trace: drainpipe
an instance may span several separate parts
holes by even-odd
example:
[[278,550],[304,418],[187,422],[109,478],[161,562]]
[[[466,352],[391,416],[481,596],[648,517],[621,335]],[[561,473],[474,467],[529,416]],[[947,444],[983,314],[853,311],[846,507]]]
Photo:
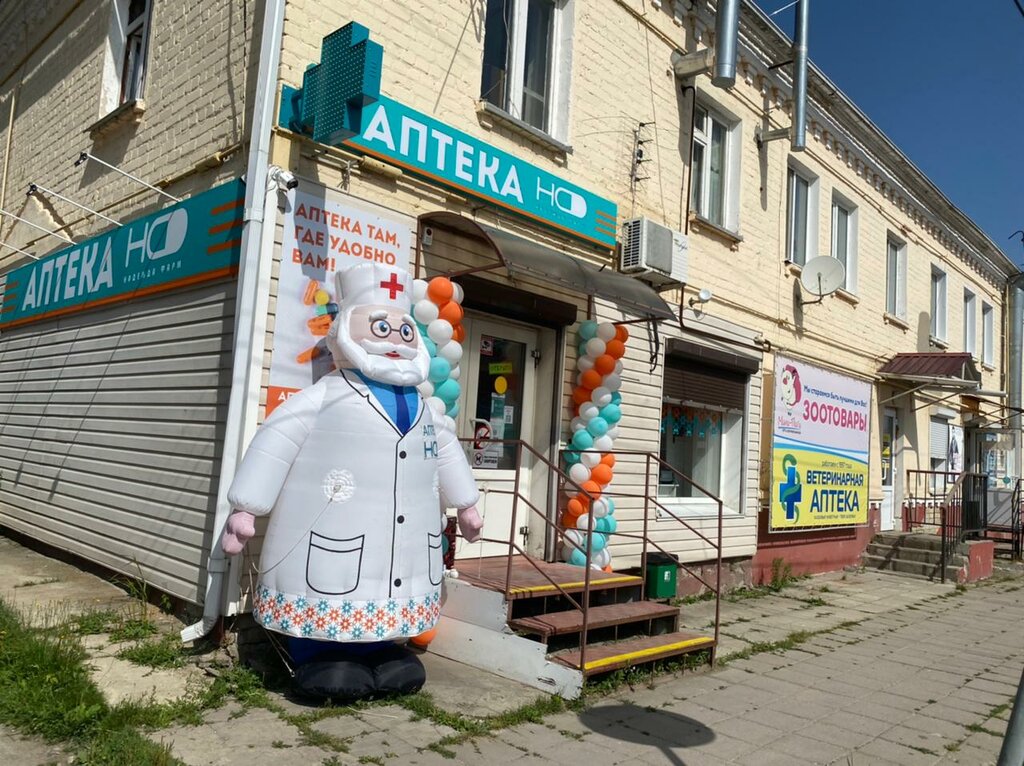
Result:
[[[247,413],[254,411],[252,399],[257,398],[263,358],[264,333],[256,331],[266,322],[266,298],[259,295],[267,289],[261,282],[261,271],[268,273],[269,258],[260,258],[272,250],[273,221],[276,210],[275,194],[267,195],[269,176],[269,151],[282,42],[285,0],[266,0],[259,58],[259,67],[249,147],[240,265],[236,298],[232,377],[224,437],[216,508],[212,532],[207,582],[202,620],[181,630],[181,641],[192,641],[209,634],[220,618],[226,573],[229,569],[229,560],[220,547],[220,539],[231,509],[227,499],[227,492],[245,445]],[[270,225],[264,227],[265,216],[270,218]],[[269,236],[271,247],[264,246]]]
[[1022,392],[1022,363],[1024,363],[1024,273],[1018,273],[1007,280],[1007,378],[1008,404],[1010,408],[1009,424],[1013,432],[1016,457],[1016,475],[1021,476],[1021,415],[1020,410],[1024,396]]
[[810,0],[798,0],[796,12],[794,42],[793,50],[794,56],[793,88],[794,94],[794,106],[791,141],[791,151],[798,152],[806,150],[806,120],[807,84],[809,9]]
[[735,85],[737,48],[738,22],[740,0],[719,0],[716,12],[715,43],[715,62],[712,83],[715,87],[730,88]]

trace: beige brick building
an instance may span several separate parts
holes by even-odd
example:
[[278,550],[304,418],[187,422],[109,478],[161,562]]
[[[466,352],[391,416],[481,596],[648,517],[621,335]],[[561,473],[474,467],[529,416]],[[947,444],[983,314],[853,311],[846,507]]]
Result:
[[[321,207],[385,220],[408,241],[402,250],[419,277],[464,272],[467,338],[458,424],[462,437],[490,418],[490,353],[500,345],[516,380],[505,410],[506,436],[520,438],[554,463],[570,436],[580,320],[634,322],[646,313],[619,300],[631,275],[589,296],[554,274],[560,254],[617,273],[618,251],[521,207],[504,205],[400,160],[373,154],[355,141],[320,144],[280,117],[289,107],[281,87],[300,88],[308,64],[322,62],[322,38],[355,21],[384,49],[379,93],[425,122],[468,136],[477,151],[502,152],[545,179],[561,179],[616,208],[613,239],[623,240],[625,222],[646,218],[685,242],[683,270],[659,281],[674,320],[628,324],[614,488],[619,532],[649,537],[690,563],[713,560],[718,523],[718,506],[645,455],[658,456],[723,500],[722,554],[740,578],[759,579],[773,557],[810,571],[854,562],[871,532],[865,527],[769,534],[768,509],[779,500],[772,459],[776,359],[796,360],[868,387],[865,497],[873,528],[901,528],[910,469],[950,469],[949,438],[968,428],[966,468],[1016,479],[1015,457],[1002,440],[994,451],[978,427],[999,422],[1007,384],[1007,282],[1017,269],[829,80],[810,68],[806,151],[792,153],[789,140],[757,140],[790,124],[794,96],[788,67],[771,68],[790,57],[790,41],[749,2],[741,5],[736,83],[728,90],[713,86],[707,73],[682,81],[673,73],[673,55],[714,48],[715,9],[709,3],[633,0],[447,3],[289,0],[285,2],[269,161],[296,175],[297,191],[277,194],[278,220],[249,314],[238,317],[256,336],[243,350],[233,338],[235,283],[229,279],[0,332],[0,524],[127,572],[134,558],[157,587],[201,603],[220,499],[235,463],[224,455],[223,432],[235,418],[243,441],[266,410],[229,402],[238,385],[263,408],[276,402],[275,366],[293,363],[283,343],[284,303],[295,303],[306,278],[328,280],[330,269],[289,270],[298,195],[309,194]],[[167,201],[91,159],[72,165],[81,150],[184,199],[241,175],[250,160],[264,2],[144,3],[56,0],[45,5],[8,2],[0,12],[0,50],[15,50],[0,66],[1,208],[78,241],[96,235],[109,224],[44,193],[24,195],[33,182],[123,222],[157,210]],[[555,559],[561,548],[548,523],[561,520],[564,500],[558,479],[540,460],[480,453],[488,536],[508,539],[511,507],[504,492],[520,474],[524,496],[540,510],[514,523],[516,543],[537,556]],[[968,353],[967,374],[885,375],[895,354]],[[817,256],[834,256],[846,266],[843,285],[817,303],[800,282],[803,266]],[[124,99],[131,7],[145,14],[143,87]],[[59,243],[11,217],[0,222],[0,241],[41,256]],[[496,240],[525,248],[508,234],[540,247],[538,269],[497,268]],[[227,578],[226,611],[241,607],[257,545]],[[607,545],[615,568],[640,564],[638,538],[612,538]],[[245,383],[231,363],[244,351],[262,362],[263,378]],[[395,126],[394,141],[415,153],[427,136]],[[21,266],[26,257],[9,250],[0,267]],[[128,469],[130,451],[157,458]],[[497,549],[466,547],[459,554],[470,559]],[[61,355],[77,360],[62,367],[41,361]],[[128,380],[151,380],[143,397]]]

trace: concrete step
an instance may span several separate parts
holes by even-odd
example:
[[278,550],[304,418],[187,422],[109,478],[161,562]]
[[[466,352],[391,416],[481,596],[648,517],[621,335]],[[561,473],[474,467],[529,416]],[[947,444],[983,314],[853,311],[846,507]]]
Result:
[[875,535],[872,540],[873,544],[888,546],[899,549],[935,550],[941,552],[942,542],[941,535],[937,534],[917,532],[913,533],[883,532]]
[[[941,580],[941,568],[937,565],[916,561],[865,554],[862,558],[862,563],[866,568],[892,572],[922,577],[933,580]],[[946,566],[946,582],[958,583],[959,566]]]
[[898,558],[909,561],[914,561],[936,565],[940,564],[942,555],[941,550],[926,548],[898,548],[873,542],[866,547],[865,554],[885,558]]

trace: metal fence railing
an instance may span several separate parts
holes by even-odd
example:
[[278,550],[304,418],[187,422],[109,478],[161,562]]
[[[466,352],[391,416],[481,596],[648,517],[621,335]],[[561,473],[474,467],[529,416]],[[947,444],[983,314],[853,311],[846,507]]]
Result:
[[984,535],[988,526],[988,475],[964,472],[959,474],[932,471],[910,470],[907,474],[907,508],[905,512],[905,525],[908,531],[925,530],[936,532],[941,537],[941,556],[940,579],[945,582],[947,565],[962,543],[967,539]]

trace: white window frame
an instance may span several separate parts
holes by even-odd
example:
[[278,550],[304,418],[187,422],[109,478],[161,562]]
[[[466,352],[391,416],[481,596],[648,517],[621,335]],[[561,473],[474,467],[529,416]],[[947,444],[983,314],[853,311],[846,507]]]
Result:
[[512,6],[511,19],[507,33],[507,51],[505,99],[503,105],[495,105],[481,92],[481,100],[529,129],[538,130],[563,143],[568,143],[569,109],[569,98],[571,77],[574,19],[574,0],[550,0],[553,10],[553,15],[547,79],[546,115],[543,127],[539,127],[526,122],[522,117],[523,87],[528,12],[530,0],[507,0]]
[[982,306],[982,352],[981,356],[983,365],[994,367],[994,311],[993,306],[983,301]]
[[[690,179],[691,211],[699,218],[739,236],[739,192],[741,173],[742,124],[739,119],[701,96],[695,102],[693,147],[690,158],[690,173],[695,173],[693,158],[698,145],[703,147],[705,159],[702,165],[702,177],[698,179],[692,175]],[[710,205],[709,163],[712,129],[715,121],[725,130],[725,149],[724,153],[722,213],[721,220],[716,220],[707,215]],[[702,122],[698,110],[702,110],[705,116]]]
[[845,266],[846,271],[842,288],[852,294],[856,294],[857,290],[858,260],[857,256],[858,248],[858,224],[859,220],[858,209],[847,197],[834,190],[832,197],[831,222],[831,231],[830,236],[831,244],[830,253],[832,257],[838,258],[837,224],[839,208],[847,213],[846,261]]
[[975,360],[979,359],[977,344],[977,297],[975,293],[966,287],[963,294],[963,304],[964,322],[963,335],[964,351],[970,354]]
[[[130,0],[113,0],[111,17],[104,60],[103,79],[101,85],[100,116],[106,115],[124,104],[138,101],[143,98],[146,84],[153,14],[154,0],[145,0],[145,8],[141,16],[129,26],[128,19]],[[141,28],[143,40],[141,54],[142,60],[141,75],[135,88],[125,89],[123,81],[127,40],[129,36]]]
[[907,315],[906,285],[907,277],[907,263],[906,242],[898,238],[890,232],[887,236],[886,267],[886,298],[885,313],[902,321],[906,321]]
[[932,342],[944,345],[948,342],[947,332],[948,328],[948,278],[946,272],[937,266],[932,265],[930,273],[930,334]]
[[[820,216],[819,197],[820,178],[806,167],[790,158],[787,168],[786,193],[786,251],[785,258],[787,262],[801,267],[818,255],[819,223]],[[791,182],[791,177],[800,177],[807,185],[807,203],[805,240],[806,244],[803,260],[797,260],[794,253],[795,235],[795,227],[794,223],[796,184]]]

